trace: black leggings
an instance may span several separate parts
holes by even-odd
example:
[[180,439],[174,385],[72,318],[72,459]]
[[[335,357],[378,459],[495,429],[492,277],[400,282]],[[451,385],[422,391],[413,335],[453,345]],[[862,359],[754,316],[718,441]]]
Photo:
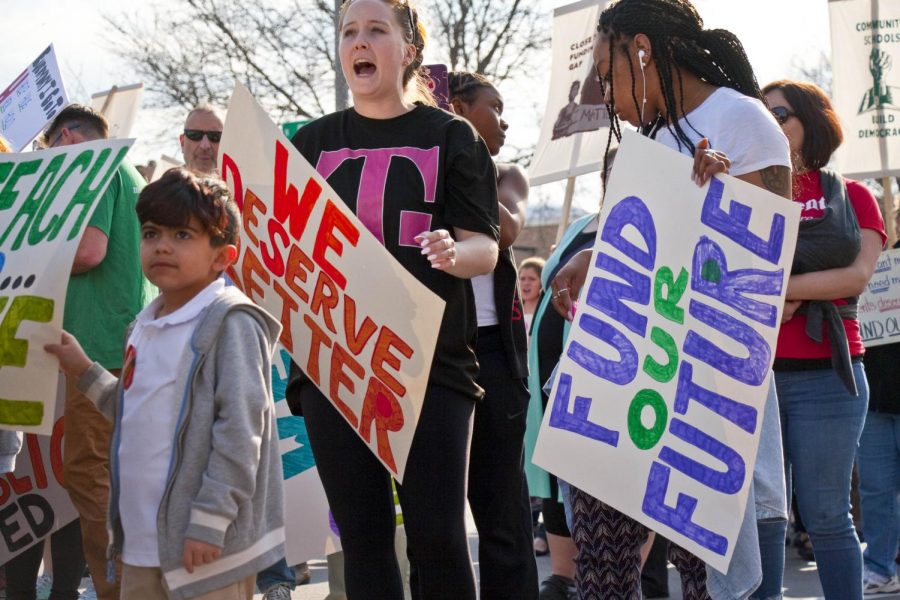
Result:
[[[474,401],[460,393],[441,387],[429,386],[406,466],[403,485],[397,486],[407,536],[409,559],[417,574],[413,598],[475,600],[475,585],[465,526],[467,456]],[[389,473],[328,400],[312,384],[308,383],[299,388],[299,397],[317,467],[340,535],[345,558],[345,581],[348,600],[403,600],[403,589],[395,552],[394,537],[396,516]]]
[[[50,538],[53,567],[53,582],[49,600],[76,600],[79,596],[78,589],[85,571],[85,560],[82,547],[80,520],[76,519],[53,533]],[[36,581],[43,556],[44,542],[42,539],[6,563],[6,599],[11,600],[36,600]]]

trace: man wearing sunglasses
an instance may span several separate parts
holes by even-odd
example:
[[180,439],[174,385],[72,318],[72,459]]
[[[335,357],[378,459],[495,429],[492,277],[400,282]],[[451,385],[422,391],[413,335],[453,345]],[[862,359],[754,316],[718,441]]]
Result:
[[[123,364],[122,342],[127,327],[148,300],[140,264],[140,226],[134,209],[145,180],[127,159],[122,162],[96,206],[76,251],[65,302],[63,328],[77,337],[86,351],[106,369],[118,374]],[[107,580],[107,537],[106,520],[109,497],[109,450],[111,425],[89,399],[76,390],[73,381],[67,381],[63,469],[68,494],[79,514],[84,552],[99,600],[119,600],[119,577],[112,582]],[[73,104],[61,111],[45,131],[40,141],[45,148],[57,148],[108,138],[108,123],[104,117],[89,107]]]
[[223,128],[223,121],[217,108],[209,104],[203,104],[192,109],[185,120],[184,129],[179,138],[186,167],[198,175],[218,175],[217,162],[218,148]]

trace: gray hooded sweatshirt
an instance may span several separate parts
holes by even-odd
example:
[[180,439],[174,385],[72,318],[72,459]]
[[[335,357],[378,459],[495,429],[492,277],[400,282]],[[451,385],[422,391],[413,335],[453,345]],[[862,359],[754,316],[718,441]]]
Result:
[[[219,589],[262,571],[284,557],[283,478],[271,391],[271,359],[281,328],[277,320],[251,302],[235,288],[226,288],[201,314],[191,341],[191,350],[177,373],[176,388],[184,390],[173,446],[168,481],[157,514],[160,565],[172,599],[182,600]],[[119,511],[119,476],[118,449],[120,440],[123,391],[121,381],[95,363],[80,378],[77,385],[115,425],[110,453],[111,487],[109,510],[110,543],[109,558],[122,551],[124,536]],[[184,541],[188,537],[222,548],[221,557],[188,573],[182,562]]]

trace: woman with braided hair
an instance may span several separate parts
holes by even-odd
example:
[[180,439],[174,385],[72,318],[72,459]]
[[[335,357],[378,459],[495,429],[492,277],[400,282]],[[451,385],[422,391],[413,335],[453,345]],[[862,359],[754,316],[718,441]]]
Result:
[[[729,173],[790,200],[790,156],[787,140],[763,102],[759,87],[740,41],[727,30],[706,30],[694,6],[688,0],[619,0],[602,11],[593,57],[605,92],[611,123],[610,138],[620,138],[620,123],[624,120],[668,147],[694,157],[693,181],[702,186],[717,173]],[[738,542],[727,575],[705,568],[702,562],[682,549],[670,546],[670,559],[680,570],[685,598],[781,598],[786,516],[780,432],[774,384],[770,382],[754,479]],[[579,548],[576,578],[582,598],[639,598],[639,548],[647,536],[646,528],[573,486],[570,496],[574,510],[573,536]],[[556,310],[570,316],[572,304],[584,282],[590,258],[590,249],[573,258],[552,282]]]

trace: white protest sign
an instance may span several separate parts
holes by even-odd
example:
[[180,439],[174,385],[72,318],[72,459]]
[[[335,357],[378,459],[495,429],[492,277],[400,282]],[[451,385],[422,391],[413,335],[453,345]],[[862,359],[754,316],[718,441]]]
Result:
[[290,363],[290,354],[279,344],[273,360],[273,390],[284,479],[285,506],[290,508],[285,513],[286,557],[289,565],[294,565],[341,550],[340,539],[332,528],[328,502],[319,477],[306,429],[304,417],[292,416],[285,400],[285,393]]
[[600,13],[605,4],[605,0],[584,0],[555,9],[554,14],[551,81],[541,133],[529,171],[530,185],[539,185],[600,170],[608,138],[609,119],[600,84],[596,74],[592,53]]
[[56,402],[56,417],[51,436],[26,435],[23,447],[18,457],[15,471],[0,475],[0,564],[4,564],[15,556],[74,520],[78,515],[63,484],[63,460],[62,456],[64,429],[65,379],[59,375]]
[[141,83],[120,87],[115,87],[109,90],[92,94],[90,107],[101,114],[107,119],[109,126],[109,138],[113,139],[128,138],[140,108],[144,87]]
[[0,135],[7,139],[15,150],[20,151],[28,145],[54,116],[68,104],[68,98],[58,66],[52,43],[0,94]]
[[231,99],[220,148],[221,171],[243,212],[240,257],[229,274],[250,299],[280,318],[283,328],[281,342],[302,369],[332,403],[396,479],[401,481],[422,404],[445,303],[404,270],[293,146],[243,86],[237,85]]
[[786,284],[794,252],[800,209],[791,202],[730,176],[717,177],[700,189],[690,178],[693,160],[627,130],[620,146],[603,207],[591,264],[543,421],[533,462],[660,533],[722,572],[726,572],[741,523],[752,477]]
[[833,82],[833,103],[843,125],[844,141],[834,154],[838,169],[845,176],[859,178],[873,178],[900,174],[900,66],[894,69],[893,56],[900,58],[900,0],[829,0],[831,30]]
[[176,159],[163,154],[155,162],[154,168],[149,178],[149,183],[157,180],[167,171],[172,168],[184,166],[182,162]]
[[53,429],[58,359],[43,350],[44,343],[59,342],[63,320],[63,312],[71,268],[81,236],[96,206],[134,140],[95,141],[94,142],[23,154],[0,154],[0,428],[49,435]]
[[864,292],[858,300],[858,314],[861,336],[866,347],[870,347],[900,342],[900,249],[894,249],[882,253],[877,261],[875,271]]

